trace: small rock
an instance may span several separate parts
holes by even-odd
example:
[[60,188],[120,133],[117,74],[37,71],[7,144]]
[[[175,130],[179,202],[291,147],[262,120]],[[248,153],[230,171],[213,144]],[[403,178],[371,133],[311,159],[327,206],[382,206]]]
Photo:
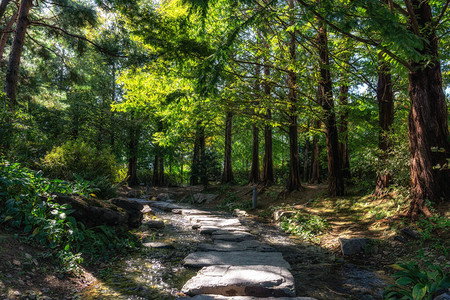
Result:
[[28,259],[32,259],[33,258],[30,254],[26,253],[25,252],[25,257]]
[[402,243],[407,243],[407,240],[403,238],[403,237],[399,235],[395,235],[394,238],[394,240],[398,241]]
[[144,214],[147,214],[154,215],[154,213],[150,206],[148,205],[144,205],[142,210],[140,211]]
[[143,243],[143,246],[148,248],[165,249],[174,249],[174,246],[171,244],[160,242],[149,242],[147,243]]
[[442,294],[434,298],[433,300],[450,300],[450,293],[446,293]]
[[235,209],[234,208],[233,214],[237,216],[244,217],[248,217],[249,215],[245,210]]
[[368,244],[370,240],[371,239],[363,238],[355,238],[351,239],[339,238],[339,242],[341,246],[341,250],[343,255],[354,255],[363,251],[364,251]]
[[157,195],[156,200],[159,201],[166,201],[171,199],[172,195],[173,194],[167,193],[161,193]]
[[295,212],[291,211],[282,210],[278,210],[273,213],[273,217],[274,221],[278,222],[282,217],[288,217],[292,216]]
[[417,231],[413,229],[409,228],[405,228],[401,230],[401,233],[411,238],[415,239],[419,239],[421,236],[421,234]]
[[127,193],[127,197],[130,198],[139,198],[143,195],[143,191],[139,190],[131,190],[131,191]]
[[14,259],[13,262],[13,264],[17,266],[21,266],[21,262],[17,260]]
[[195,203],[199,204],[206,203],[210,203],[216,199],[219,195],[215,194],[207,194],[197,193],[193,195],[194,201]]
[[159,229],[164,228],[165,225],[163,221],[157,220],[151,220],[144,223],[144,226],[145,224],[148,228]]

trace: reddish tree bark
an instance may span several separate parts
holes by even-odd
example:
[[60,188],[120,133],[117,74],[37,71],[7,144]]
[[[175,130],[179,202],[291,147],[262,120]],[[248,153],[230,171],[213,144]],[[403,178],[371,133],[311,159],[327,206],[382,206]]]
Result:
[[351,179],[350,166],[350,159],[348,145],[348,94],[349,88],[348,84],[344,83],[340,86],[339,101],[340,108],[339,123],[339,128],[338,126],[339,133],[339,137],[340,137],[338,146],[341,157],[340,159],[341,161],[342,175],[347,179]]
[[[381,52],[379,58],[378,84],[377,85],[377,97],[379,112],[379,148],[382,152],[380,159],[386,161],[391,145],[388,135],[388,133],[394,121],[394,96],[392,87],[391,72],[389,63],[383,59]],[[378,172],[376,182],[375,196],[381,196],[385,190],[390,185],[391,175],[390,173],[382,173]]]
[[411,60],[412,70],[409,75],[409,91],[411,106],[408,123],[409,131],[410,161],[412,192],[412,202],[408,213],[413,219],[421,214],[431,215],[426,205],[426,199],[435,202],[450,199],[450,170],[447,159],[450,155],[450,144],[448,138],[448,129],[447,106],[442,86],[442,79],[440,63],[438,56],[438,40],[435,33],[431,8],[428,1],[411,0],[413,10],[412,15],[418,28],[411,26],[411,30],[423,38],[423,50],[416,49],[425,57],[417,62]]
[[250,174],[249,184],[258,184],[260,179],[259,160],[259,129],[257,125],[253,123],[252,130],[252,160]]
[[18,11],[16,11],[12,16],[6,25],[2,30],[3,33],[1,34],[0,41],[0,63],[4,64],[3,63],[3,58],[4,52],[11,29],[15,22],[17,21]]
[[139,130],[134,126],[130,126],[129,130],[129,134],[128,151],[129,152],[127,176],[127,182],[129,186],[134,186],[138,185],[137,170],[137,164],[139,136]]
[[325,25],[322,23],[318,33],[319,57],[320,73],[318,95],[319,93],[320,104],[324,111],[324,120],[327,146],[328,168],[328,196],[340,196],[344,195],[344,182],[341,169],[342,167],[338,146],[338,135],[332,90],[332,84],[330,70],[328,49],[327,40],[327,33]]
[[[308,183],[312,184],[316,184],[320,183],[319,164],[319,155],[320,151],[319,147],[318,138],[319,137],[315,136],[313,138],[313,147],[312,145],[313,150],[311,162],[311,175],[309,180]],[[320,121],[319,124],[320,126]]]

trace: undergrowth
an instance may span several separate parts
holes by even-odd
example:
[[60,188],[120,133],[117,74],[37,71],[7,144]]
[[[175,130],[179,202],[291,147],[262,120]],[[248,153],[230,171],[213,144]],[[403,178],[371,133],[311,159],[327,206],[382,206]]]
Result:
[[318,241],[318,236],[326,232],[331,226],[328,221],[324,217],[298,211],[294,214],[289,216],[285,216],[281,217],[280,222],[280,226],[284,231],[301,237],[304,239],[311,241]]
[[65,272],[79,272],[78,264],[82,262],[85,255],[93,259],[108,259],[118,252],[138,246],[138,240],[129,232],[122,229],[103,226],[99,226],[91,228],[86,228],[83,223],[78,222],[70,215],[73,211],[69,205],[61,205],[52,201],[51,194],[56,192],[68,194],[76,193],[88,197],[93,191],[89,182],[68,182],[60,180],[51,180],[42,176],[42,172],[35,172],[23,167],[16,163],[10,163],[6,161],[0,161],[0,212],[0,224],[22,231],[21,238],[25,241],[38,243],[50,249],[60,263],[60,271]]

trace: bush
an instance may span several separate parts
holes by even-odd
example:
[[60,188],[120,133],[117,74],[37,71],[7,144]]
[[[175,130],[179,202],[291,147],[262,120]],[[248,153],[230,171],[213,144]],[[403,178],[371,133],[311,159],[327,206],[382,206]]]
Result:
[[114,184],[120,182],[123,178],[123,173],[117,164],[114,155],[107,149],[99,150],[82,141],[69,141],[61,146],[53,148],[41,161],[42,168],[47,175],[52,178],[58,178],[66,180],[86,180],[91,181],[99,190],[98,196],[114,196]]
[[66,193],[78,193],[88,197],[92,190],[84,183],[70,183],[60,180],[51,180],[42,176],[42,172],[35,172],[22,167],[18,164],[11,164],[4,161],[0,161],[0,213],[0,223],[23,231],[25,239],[37,242],[53,250],[54,255],[59,259],[62,271],[75,271],[79,262],[81,262],[81,252],[99,258],[108,258],[110,254],[135,246],[138,242],[136,238],[124,230],[101,226],[87,229],[83,224],[78,222],[70,215],[74,211],[67,205],[61,205],[53,202],[50,195],[55,192]]

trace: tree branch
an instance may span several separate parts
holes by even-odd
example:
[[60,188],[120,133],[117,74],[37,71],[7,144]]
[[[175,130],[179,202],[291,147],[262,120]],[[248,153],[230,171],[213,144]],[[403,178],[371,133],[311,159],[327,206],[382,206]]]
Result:
[[32,21],[30,25],[33,25],[46,27],[51,28],[60,32],[61,32],[66,35],[72,37],[85,41],[92,45],[99,51],[104,54],[115,57],[124,58],[128,57],[125,55],[120,55],[116,53],[113,53],[101,46],[83,36],[71,33],[64,29],[57,26],[44,23],[35,21]]
[[442,9],[442,10],[436,20],[434,24],[435,24],[436,27],[440,22],[444,16],[447,9],[450,3],[450,0],[447,0]]
[[420,36],[420,31],[416,16],[415,15],[413,6],[410,0],[405,0],[405,4],[407,8],[408,13],[411,20],[413,32],[418,36]]

